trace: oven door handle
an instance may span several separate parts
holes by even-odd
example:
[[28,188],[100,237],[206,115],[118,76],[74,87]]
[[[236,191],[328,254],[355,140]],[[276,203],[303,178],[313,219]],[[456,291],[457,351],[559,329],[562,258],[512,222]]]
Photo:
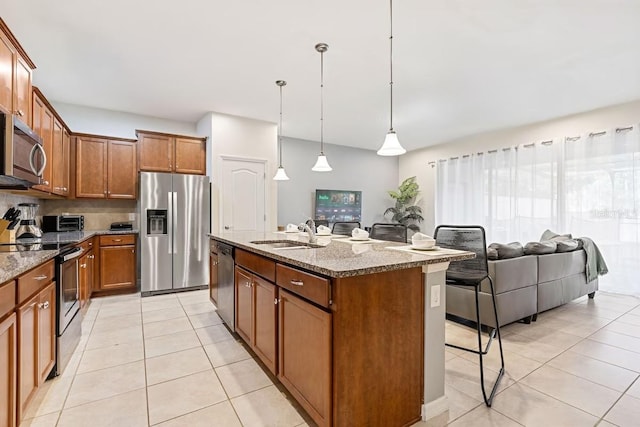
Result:
[[64,262],[71,260],[78,257],[82,255],[83,250],[82,247],[77,247],[71,251],[61,255],[61,261]]

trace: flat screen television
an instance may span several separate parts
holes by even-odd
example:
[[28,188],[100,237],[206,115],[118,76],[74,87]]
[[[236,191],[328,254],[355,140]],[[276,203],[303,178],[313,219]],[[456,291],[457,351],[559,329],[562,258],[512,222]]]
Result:
[[330,190],[316,189],[315,200],[315,219],[326,220],[330,223],[345,221],[361,221],[362,191]]

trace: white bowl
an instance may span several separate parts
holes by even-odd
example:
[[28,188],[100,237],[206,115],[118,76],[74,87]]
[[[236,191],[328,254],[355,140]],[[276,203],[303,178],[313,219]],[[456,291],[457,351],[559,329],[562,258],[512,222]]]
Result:
[[434,247],[436,243],[436,239],[412,239],[412,246],[416,248],[423,248],[425,249]]

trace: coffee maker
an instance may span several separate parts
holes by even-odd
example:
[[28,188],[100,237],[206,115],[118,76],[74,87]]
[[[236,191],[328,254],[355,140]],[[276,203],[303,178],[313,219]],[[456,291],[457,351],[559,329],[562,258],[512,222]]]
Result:
[[36,215],[38,208],[38,204],[34,203],[19,203],[18,206],[21,212],[21,221],[16,233],[16,239],[40,239],[42,236],[42,232],[36,223]]

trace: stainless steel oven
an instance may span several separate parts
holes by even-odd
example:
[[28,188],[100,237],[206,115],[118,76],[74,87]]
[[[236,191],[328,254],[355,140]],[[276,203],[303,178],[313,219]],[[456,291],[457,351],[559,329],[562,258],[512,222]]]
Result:
[[81,338],[81,316],[79,308],[79,265],[78,260],[85,251],[80,247],[74,247],[67,250],[62,250],[60,254],[56,257],[56,279],[58,308],[57,329],[57,350],[56,367],[55,371],[56,375],[60,375],[68,363]]

